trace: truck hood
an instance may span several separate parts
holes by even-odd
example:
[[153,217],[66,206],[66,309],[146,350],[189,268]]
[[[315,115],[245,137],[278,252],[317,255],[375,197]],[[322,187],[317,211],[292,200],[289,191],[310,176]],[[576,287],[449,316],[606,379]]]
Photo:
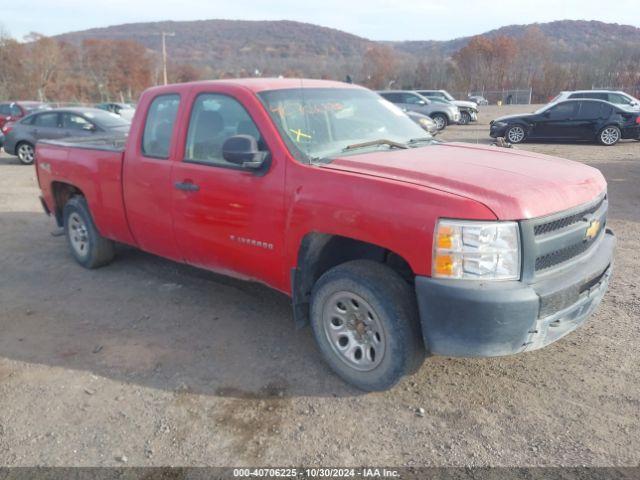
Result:
[[373,152],[335,158],[331,163],[322,166],[326,168],[372,176],[431,188],[472,199],[486,205],[500,220],[519,220],[544,216],[574,207],[590,201],[606,191],[606,182],[599,170],[581,163],[525,151],[460,143],[446,143],[411,149]]

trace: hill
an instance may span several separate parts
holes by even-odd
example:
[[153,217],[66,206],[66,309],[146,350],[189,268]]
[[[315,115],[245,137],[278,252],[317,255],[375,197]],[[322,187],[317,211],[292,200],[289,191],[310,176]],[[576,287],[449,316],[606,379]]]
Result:
[[160,52],[161,47],[160,32],[175,32],[175,37],[168,38],[167,43],[171,58],[180,63],[214,67],[218,69],[247,69],[252,72],[255,68],[262,69],[269,65],[277,69],[288,68],[292,69],[313,66],[320,72],[329,63],[341,65],[358,62],[365,51],[375,43],[366,39],[338,30],[306,23],[287,21],[202,20],[197,21],[134,23],[69,33],[58,36],[60,40],[78,44],[87,39],[124,39],[133,40],[156,52]]
[[[546,23],[538,23],[506,26],[481,34],[488,37],[505,36],[515,38],[521,38],[530,27],[537,27],[549,40],[552,46],[554,55],[560,58],[565,58],[573,53],[582,53],[594,48],[598,50],[629,45],[640,45],[640,28],[628,25],[606,23],[598,21],[563,20]],[[447,41],[419,41],[385,42],[389,45],[402,52],[420,57],[436,55],[443,56],[449,56],[467,44],[471,37],[462,37]]]

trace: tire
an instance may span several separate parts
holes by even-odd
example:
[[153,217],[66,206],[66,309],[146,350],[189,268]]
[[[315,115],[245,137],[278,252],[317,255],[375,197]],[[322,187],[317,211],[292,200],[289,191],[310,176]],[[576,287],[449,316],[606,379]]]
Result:
[[448,119],[445,114],[438,113],[431,115],[432,120],[433,119],[436,124],[438,130],[444,130],[448,124]]
[[465,111],[463,111],[462,110],[459,124],[462,125],[466,125],[470,124],[471,120],[471,116],[469,112]]
[[515,125],[508,128],[505,133],[505,137],[508,142],[512,144],[518,144],[523,142],[526,138],[526,133],[523,127],[519,125]]
[[81,196],[73,196],[66,204],[63,209],[64,229],[71,254],[79,264],[88,269],[94,269],[105,265],[113,260],[115,253],[114,242],[101,236],[96,228],[89,211],[85,198]]
[[379,391],[388,389],[394,385],[405,375],[418,369],[424,360],[425,354],[414,291],[408,283],[397,273],[385,265],[367,260],[355,260],[334,267],[321,276],[314,286],[311,299],[311,323],[315,339],[323,358],[336,373],[347,382],[364,391]]
[[619,142],[621,135],[621,131],[616,125],[610,125],[605,127],[599,132],[598,137],[598,142],[603,145],[608,146],[612,146]]
[[33,165],[35,158],[35,150],[33,145],[28,142],[25,141],[17,143],[15,151],[17,156],[20,162],[24,165]]

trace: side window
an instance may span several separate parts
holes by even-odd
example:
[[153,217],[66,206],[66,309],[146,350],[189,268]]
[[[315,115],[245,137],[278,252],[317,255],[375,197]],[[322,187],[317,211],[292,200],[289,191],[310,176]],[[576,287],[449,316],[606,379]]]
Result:
[[598,102],[585,101],[581,103],[580,111],[577,118],[582,119],[590,120],[600,118],[602,115],[602,108],[603,104]]
[[610,93],[609,96],[609,101],[612,103],[617,104],[628,105],[632,102],[629,99],[619,94],[614,93]]
[[393,103],[400,103],[402,102],[402,98],[400,94],[396,93],[383,93],[382,96],[387,100]]
[[59,127],[58,118],[58,113],[42,113],[44,114],[37,115],[33,123],[35,125],[40,127],[49,128],[55,128]]
[[418,95],[408,94],[404,94],[403,97],[403,103],[412,104],[420,104],[420,103],[422,99],[417,96]]
[[10,116],[11,114],[11,109],[9,104],[0,104],[0,115]]
[[251,135],[258,141],[258,145],[261,150],[266,149],[258,128],[242,105],[237,101],[229,96],[217,94],[201,94],[195,100],[191,114],[185,152],[185,161],[195,162],[221,166],[236,166],[225,160],[222,155],[222,147],[225,140],[234,135]]
[[571,118],[575,113],[578,102],[565,102],[557,105],[549,110],[549,118],[557,120],[561,120]]
[[89,130],[92,128],[92,124],[87,120],[83,117],[68,113],[64,113],[62,119],[62,124],[63,128],[78,130]]
[[142,151],[143,155],[154,158],[167,159],[169,156],[170,145],[180,100],[179,94],[168,94],[156,97],[152,102],[148,110],[142,142]]
[[10,107],[10,114],[13,116],[22,116],[22,111],[18,105],[14,104],[13,103]]

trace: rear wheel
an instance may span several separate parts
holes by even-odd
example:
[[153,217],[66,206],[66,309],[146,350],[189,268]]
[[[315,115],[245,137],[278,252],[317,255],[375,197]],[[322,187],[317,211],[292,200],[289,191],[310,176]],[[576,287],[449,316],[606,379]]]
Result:
[[115,252],[113,241],[101,236],[95,226],[89,211],[88,206],[84,197],[78,196],[74,196],[68,201],[63,210],[64,228],[69,248],[71,253],[79,264],[86,268],[91,269],[100,267],[107,264],[113,259]]
[[16,153],[20,162],[25,165],[30,165],[34,163],[35,157],[35,151],[33,145],[27,142],[20,142],[16,148]]
[[397,383],[404,375],[417,369],[424,359],[424,348],[419,326],[417,307],[413,290],[401,276],[386,266],[372,261],[356,260],[335,267],[324,274],[313,288],[311,306],[311,323],[316,341],[325,360],[338,375],[351,384],[365,391],[385,390]]
[[436,126],[438,130],[442,130],[447,126],[448,122],[448,120],[446,116],[438,113],[431,116],[431,117],[436,124]]
[[621,133],[619,128],[615,126],[611,125],[602,129],[598,137],[599,142],[603,145],[607,146],[611,146],[615,145],[619,141],[621,137]]
[[523,127],[519,125],[515,125],[508,128],[505,134],[507,141],[513,144],[517,144],[523,142],[526,138],[526,133]]
[[466,125],[470,123],[471,121],[471,117],[470,113],[466,111],[462,111],[461,113],[460,122],[458,122],[462,125]]

